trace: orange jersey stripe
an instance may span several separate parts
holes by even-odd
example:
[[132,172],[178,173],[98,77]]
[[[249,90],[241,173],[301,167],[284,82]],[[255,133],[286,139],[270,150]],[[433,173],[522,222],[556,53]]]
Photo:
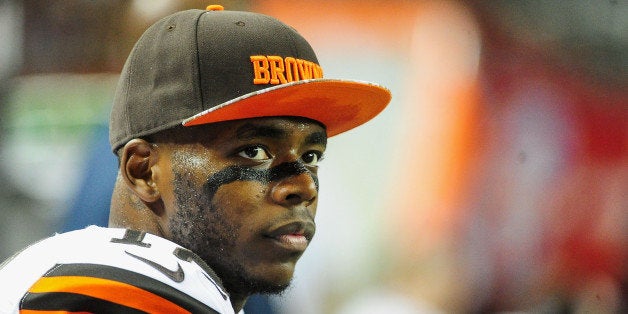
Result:
[[[191,313],[176,304],[157,295],[132,285],[112,280],[91,277],[77,276],[57,276],[55,277],[42,277],[30,288],[29,292],[34,293],[46,293],[57,292],[74,293],[97,298],[112,302],[129,307],[152,313]],[[43,311],[46,313],[55,313],[57,312]],[[58,312],[61,313],[73,313],[71,312]]]

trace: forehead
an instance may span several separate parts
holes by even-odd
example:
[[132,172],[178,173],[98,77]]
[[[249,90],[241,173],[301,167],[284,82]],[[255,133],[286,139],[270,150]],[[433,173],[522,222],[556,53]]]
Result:
[[319,123],[305,118],[283,117],[274,117],[272,118],[260,118],[235,121],[233,125],[226,126],[227,129],[233,131],[233,134],[236,138],[244,140],[257,137],[263,137],[279,139],[302,135],[307,137],[311,134],[319,134],[326,139],[326,135],[324,127]]
[[325,128],[321,123],[307,118],[297,117],[288,117],[262,117],[245,119],[213,123],[214,124],[219,127],[236,128],[243,126],[265,125],[270,126],[275,126],[279,128],[294,128],[299,131],[303,131],[307,132],[311,130],[324,130]]
[[254,118],[229,121],[180,128],[172,131],[174,135],[171,139],[174,143],[217,142],[239,140],[244,141],[259,138],[278,140],[303,138],[303,141],[325,145],[327,140],[325,128],[321,123],[310,119],[297,117],[262,117],[260,118]]

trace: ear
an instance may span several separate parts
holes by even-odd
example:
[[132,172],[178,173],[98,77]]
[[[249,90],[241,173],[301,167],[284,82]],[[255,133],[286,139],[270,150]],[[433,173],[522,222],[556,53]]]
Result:
[[157,162],[158,158],[158,154],[151,144],[144,140],[140,139],[133,139],[126,144],[122,149],[120,164],[120,172],[126,184],[142,201],[148,205],[157,202],[162,198],[154,178],[153,168]]

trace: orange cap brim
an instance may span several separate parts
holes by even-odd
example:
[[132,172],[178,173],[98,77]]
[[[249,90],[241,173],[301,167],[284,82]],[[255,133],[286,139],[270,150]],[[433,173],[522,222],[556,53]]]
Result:
[[294,82],[280,85],[244,95],[211,108],[183,121],[183,126],[190,126],[218,122],[259,117],[282,116],[293,116],[309,118],[320,122],[326,126],[327,136],[330,137],[349,130],[367,122],[377,115],[387,106],[391,99],[391,94],[389,90],[376,84],[364,82],[332,79],[315,79]]

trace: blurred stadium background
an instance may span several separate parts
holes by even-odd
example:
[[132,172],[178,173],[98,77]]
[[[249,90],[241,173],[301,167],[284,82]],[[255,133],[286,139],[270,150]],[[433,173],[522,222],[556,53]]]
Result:
[[[437,1],[383,0],[251,1],[214,1],[231,10],[250,10],[271,15],[295,27],[315,47],[326,76],[379,82],[393,90],[393,101],[383,114],[366,125],[330,140],[326,161],[322,164],[317,236],[299,264],[293,286],[281,296],[270,298],[266,311],[274,313],[488,313],[517,311],[579,313],[628,312],[628,73],[628,0],[574,1]],[[107,120],[117,76],[135,40],[153,21],[179,9],[206,7],[208,1],[134,0],[0,0],[0,237],[0,261],[34,241],[60,231],[105,223],[115,163],[107,142]]]

